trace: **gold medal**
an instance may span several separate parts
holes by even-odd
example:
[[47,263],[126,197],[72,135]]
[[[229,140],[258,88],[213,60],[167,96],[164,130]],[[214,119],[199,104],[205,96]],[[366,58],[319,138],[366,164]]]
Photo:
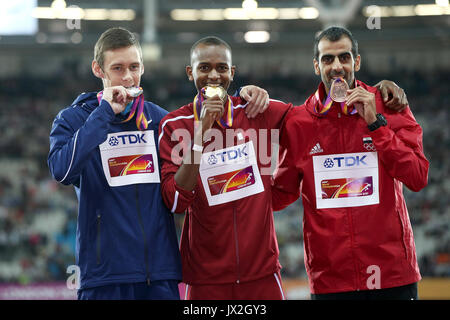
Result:
[[347,90],[349,90],[349,87],[347,83],[344,79],[340,78],[334,80],[331,86],[330,91],[330,96],[333,101],[338,102],[345,102],[346,100],[347,94]]
[[215,97],[213,96],[218,95],[220,99],[224,102],[225,102],[227,93],[226,93],[225,89],[221,86],[209,86],[209,85],[205,87],[204,94],[205,98],[209,99],[210,98]]

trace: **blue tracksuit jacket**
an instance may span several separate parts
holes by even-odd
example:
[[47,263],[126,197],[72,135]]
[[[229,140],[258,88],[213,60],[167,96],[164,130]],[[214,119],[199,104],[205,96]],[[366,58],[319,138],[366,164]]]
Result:
[[[138,183],[112,187],[106,179],[100,153],[99,145],[106,141],[109,134],[137,131],[135,117],[126,123],[119,123],[123,118],[119,115],[115,115],[108,102],[102,100],[99,106],[95,93],[82,93],[71,106],[61,111],[54,120],[50,136],[50,148],[48,163],[51,173],[56,180],[66,185],[74,185],[79,203],[76,244],[76,260],[81,272],[80,289],[112,284],[144,282],[158,280],[181,280],[181,266],[178,245],[173,216],[165,206],[161,196],[159,183]],[[148,131],[143,132],[144,136],[153,134],[158,149],[157,140],[159,122],[168,112],[151,102],[145,102],[144,113],[149,122]],[[123,138],[116,140],[122,143],[137,141]]]

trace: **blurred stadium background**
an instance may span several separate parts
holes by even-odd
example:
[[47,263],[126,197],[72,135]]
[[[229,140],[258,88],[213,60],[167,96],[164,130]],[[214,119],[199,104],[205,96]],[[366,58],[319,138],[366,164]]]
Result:
[[[74,188],[59,185],[51,179],[47,166],[48,138],[52,122],[59,110],[70,104],[80,92],[100,90],[101,82],[92,75],[90,66],[93,56],[93,46],[100,34],[109,27],[122,26],[138,34],[144,51],[145,71],[142,82],[146,98],[171,111],[193,100],[195,86],[185,77],[184,67],[188,64],[190,45],[202,36],[217,35],[230,43],[233,49],[233,63],[238,67],[232,90],[244,84],[254,84],[266,88],[273,98],[300,104],[315,90],[320,79],[313,74],[312,61],[314,33],[331,24],[348,26],[359,42],[363,69],[355,76],[371,85],[382,79],[392,79],[404,89],[416,118],[423,128],[425,152],[431,163],[428,186],[418,194],[405,190],[410,217],[414,231],[418,258],[423,279],[418,287],[421,299],[450,299],[450,181],[449,177],[450,139],[449,131],[450,15],[449,1],[407,0],[384,1],[300,0],[293,1],[239,0],[148,0],[112,1],[40,0],[0,1],[0,299],[74,299],[77,291],[67,289],[68,267],[75,264],[74,257],[77,204]],[[302,205],[300,201],[275,216],[285,290],[289,299],[309,299],[309,293],[303,261],[302,225]],[[177,228],[181,230],[184,216],[176,216]]]

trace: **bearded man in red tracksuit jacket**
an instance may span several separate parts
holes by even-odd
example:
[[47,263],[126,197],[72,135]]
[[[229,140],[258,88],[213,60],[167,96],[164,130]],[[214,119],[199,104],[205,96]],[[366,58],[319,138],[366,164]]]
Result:
[[355,79],[354,72],[359,70],[361,62],[356,41],[347,29],[331,26],[316,37],[314,66],[316,74],[321,76],[322,81],[317,91],[306,100],[304,107],[293,108],[286,117],[286,122],[281,133],[280,162],[275,173],[272,193],[274,210],[280,210],[296,200],[301,192],[304,210],[303,224],[305,263],[313,299],[417,299],[417,283],[421,278],[416,258],[414,239],[406,205],[402,191],[403,183],[412,191],[418,191],[426,186],[429,164],[423,153],[422,130],[408,107],[401,112],[388,110],[377,90]]
[[[280,128],[283,118],[292,106],[278,101],[270,100],[266,111],[253,118],[246,116],[247,102],[238,97],[226,97],[222,100],[217,94],[204,99],[202,87],[210,86],[214,89],[220,86],[227,90],[234,75],[234,67],[231,63],[231,49],[223,40],[213,37],[207,37],[194,44],[191,51],[191,66],[186,67],[189,80],[193,81],[199,93],[193,102],[170,113],[161,121],[159,140],[160,156],[162,160],[161,180],[163,198],[170,211],[177,213],[187,212],[181,238],[180,246],[182,261],[183,280],[187,285],[185,299],[283,299],[280,271],[279,252],[275,231],[271,201],[271,130]],[[209,141],[207,134],[213,137]]]

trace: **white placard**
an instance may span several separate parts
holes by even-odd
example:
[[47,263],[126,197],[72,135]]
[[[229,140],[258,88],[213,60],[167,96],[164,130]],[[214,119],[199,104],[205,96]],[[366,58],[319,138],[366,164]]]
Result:
[[265,191],[259,170],[252,141],[232,147],[205,153],[202,156],[200,166],[200,173],[202,184],[210,206],[216,205],[244,198]]
[[378,159],[377,152],[362,152],[360,153],[353,153],[313,156],[314,179],[316,196],[317,209],[351,207],[379,204],[379,188],[378,165]]
[[113,187],[133,184],[146,183],[159,183],[160,179],[158,161],[158,156],[154,137],[153,130],[145,131],[128,131],[108,134],[106,141],[99,146],[104,173],[109,185]]

